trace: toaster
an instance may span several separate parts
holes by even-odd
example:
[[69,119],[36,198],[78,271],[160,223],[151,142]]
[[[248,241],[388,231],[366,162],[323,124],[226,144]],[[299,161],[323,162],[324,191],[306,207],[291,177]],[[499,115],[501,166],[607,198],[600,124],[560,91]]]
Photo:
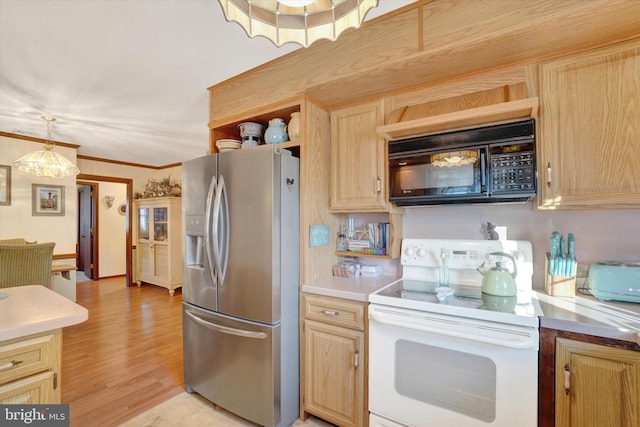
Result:
[[604,262],[591,264],[588,273],[588,289],[593,296],[600,300],[608,301],[611,300],[640,303],[640,262]]

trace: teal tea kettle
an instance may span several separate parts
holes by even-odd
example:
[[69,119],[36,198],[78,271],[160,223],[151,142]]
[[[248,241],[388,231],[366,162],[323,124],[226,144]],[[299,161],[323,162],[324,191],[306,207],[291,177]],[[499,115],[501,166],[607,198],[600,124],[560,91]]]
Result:
[[481,288],[482,293],[498,296],[507,297],[515,296],[517,293],[517,286],[515,280],[514,280],[517,274],[517,269],[514,258],[510,255],[502,252],[493,252],[488,255],[508,257],[511,261],[513,266],[513,273],[503,267],[501,262],[496,262],[495,266],[487,270],[482,270],[484,263],[476,270],[483,275],[483,278]]

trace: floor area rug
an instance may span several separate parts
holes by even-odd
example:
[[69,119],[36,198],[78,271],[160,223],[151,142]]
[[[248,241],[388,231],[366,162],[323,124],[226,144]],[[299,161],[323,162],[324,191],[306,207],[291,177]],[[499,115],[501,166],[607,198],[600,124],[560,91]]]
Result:
[[[197,394],[191,394],[184,392],[124,423],[119,427],[178,427],[187,426],[210,427],[255,427],[255,424],[236,416],[213,404]],[[293,423],[292,427],[331,427],[334,426],[311,416],[306,422],[297,421]]]

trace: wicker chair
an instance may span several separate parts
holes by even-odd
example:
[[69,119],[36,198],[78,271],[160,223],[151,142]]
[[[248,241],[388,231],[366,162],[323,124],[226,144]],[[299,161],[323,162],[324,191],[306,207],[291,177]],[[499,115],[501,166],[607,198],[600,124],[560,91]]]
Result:
[[4,288],[23,285],[42,285],[51,289],[51,272],[53,253],[55,242],[46,242],[48,243],[26,244],[0,244],[0,288]]
[[0,239],[0,245],[11,245],[26,244],[26,240],[23,238],[11,238],[9,239]]

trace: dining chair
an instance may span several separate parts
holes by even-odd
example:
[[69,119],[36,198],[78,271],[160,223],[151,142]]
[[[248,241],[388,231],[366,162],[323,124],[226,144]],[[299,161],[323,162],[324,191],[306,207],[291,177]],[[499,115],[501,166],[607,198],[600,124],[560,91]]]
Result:
[[4,288],[25,285],[42,285],[51,289],[51,273],[53,254],[55,242],[44,242],[46,243],[24,244],[0,244],[0,288]]
[[0,245],[9,245],[26,244],[26,240],[23,238],[10,238],[8,239],[0,239]]

